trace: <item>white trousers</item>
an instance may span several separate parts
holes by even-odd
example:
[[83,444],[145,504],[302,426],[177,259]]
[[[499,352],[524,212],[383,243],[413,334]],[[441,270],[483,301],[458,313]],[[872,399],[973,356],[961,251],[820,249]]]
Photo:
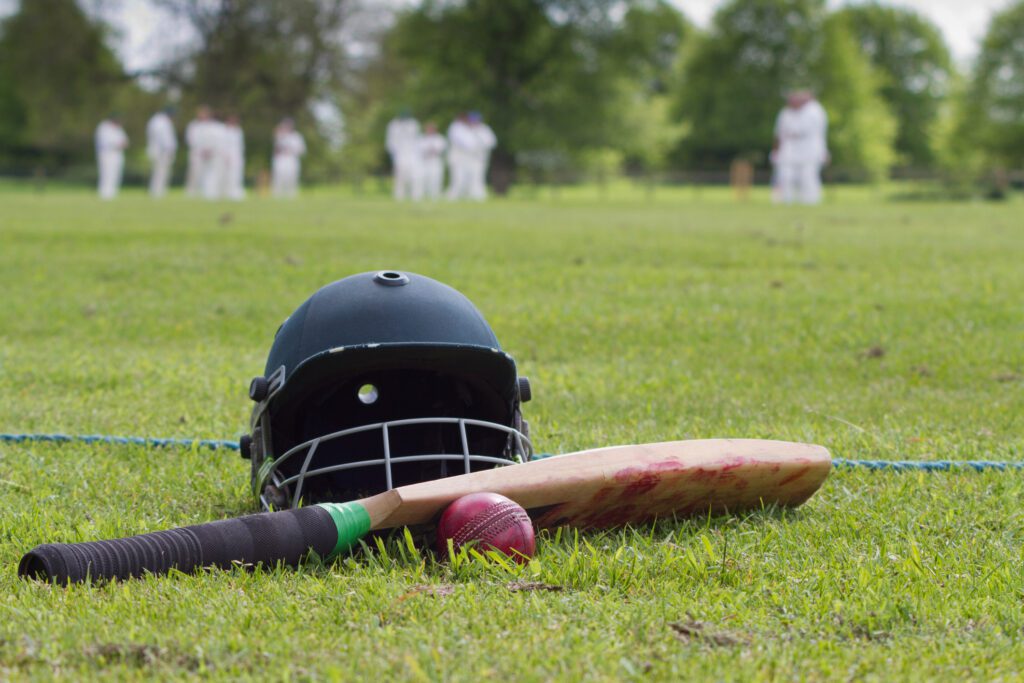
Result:
[[223,196],[229,199],[238,201],[245,198],[244,179],[244,160],[240,155],[234,154],[227,154],[224,160],[223,178],[224,184],[222,190]]
[[420,165],[415,160],[396,156],[393,160],[393,195],[395,200],[402,201],[409,199],[418,200],[422,197],[422,175]]
[[456,200],[469,198],[471,195],[471,186],[473,181],[472,174],[472,170],[468,161],[460,159],[449,161],[449,185],[447,195],[448,200]]
[[816,162],[787,162],[778,164],[776,168],[780,199],[784,203],[818,204],[821,200],[822,189],[820,174],[820,165]]
[[431,159],[424,162],[422,168],[422,184],[423,194],[426,199],[435,200],[441,198],[444,175],[444,168],[441,159]]
[[151,157],[152,165],[149,189],[150,195],[155,198],[163,197],[166,193],[169,184],[171,172],[175,155],[173,151],[166,150],[154,153]]
[[197,175],[197,186],[202,197],[208,200],[214,200],[221,197],[224,184],[224,165],[220,154],[212,153],[207,156],[200,156],[196,167]]
[[272,193],[278,197],[295,197],[298,192],[300,172],[300,162],[296,156],[278,154],[273,157],[272,166]]
[[118,193],[122,180],[124,161],[124,153],[118,149],[111,151],[99,151],[98,156],[98,169],[99,173],[98,192],[101,199],[113,199]]
[[468,163],[469,185],[469,198],[478,201],[482,201],[486,199],[487,195],[486,183],[487,161],[483,159],[474,159]]
[[198,150],[190,149],[188,153],[188,161],[185,185],[185,193],[189,196],[195,196],[199,194],[200,184],[200,156]]

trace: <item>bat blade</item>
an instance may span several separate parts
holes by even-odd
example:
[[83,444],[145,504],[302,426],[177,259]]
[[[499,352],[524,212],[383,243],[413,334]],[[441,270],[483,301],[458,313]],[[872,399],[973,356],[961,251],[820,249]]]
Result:
[[583,528],[598,528],[650,521],[657,518],[750,510],[766,505],[797,506],[807,500],[819,488],[831,470],[831,457],[824,447],[802,443],[745,439],[715,439],[667,442],[596,449],[402,487],[359,502],[369,511],[373,530],[433,522],[449,503],[469,493],[488,491],[503,494],[526,508],[538,527],[575,526]]

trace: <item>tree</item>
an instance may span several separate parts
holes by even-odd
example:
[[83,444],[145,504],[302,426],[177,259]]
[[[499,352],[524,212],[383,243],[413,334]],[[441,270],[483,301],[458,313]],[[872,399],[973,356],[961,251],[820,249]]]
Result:
[[92,159],[92,130],[102,117],[116,107],[123,90],[132,87],[116,57],[106,44],[106,29],[90,19],[73,0],[27,0],[20,3],[17,11],[0,27],[0,105],[3,109],[0,136],[6,137],[22,160],[51,167]]
[[623,72],[619,79],[620,94],[623,104],[618,115],[620,134],[608,143],[623,154],[628,169],[638,171],[659,170],[667,164],[671,150],[676,147],[685,130],[672,116],[672,100],[675,96],[673,89],[678,83],[682,49],[694,30],[680,12],[662,0],[632,3],[624,16],[621,27],[614,35],[607,50],[608,58],[614,60]]
[[674,80],[681,50],[685,40],[692,31],[691,26],[677,9],[663,0],[635,0],[629,4],[621,23],[610,39],[607,55],[619,64],[632,81],[639,82],[648,92],[663,93],[668,91]]
[[838,12],[839,19],[845,23],[862,50],[869,58],[884,79],[879,90],[898,122],[898,130],[894,145],[904,164],[929,165],[935,161],[935,147],[932,136],[939,110],[949,91],[953,70],[949,51],[938,28],[913,10],[872,4],[847,6]]
[[787,90],[811,85],[811,67],[820,61],[823,48],[824,0],[733,0],[716,11],[710,31],[700,38],[684,69],[677,114],[690,125],[681,152],[686,163],[725,168],[737,156],[762,156],[772,139],[774,121]]
[[849,32],[842,17],[832,16],[825,20],[823,31],[827,47],[822,51],[820,62],[814,66],[813,82],[817,84],[820,99],[830,115],[829,134],[829,146],[833,165],[873,181],[883,179],[895,160],[893,145],[898,125],[880,93],[882,79],[860,53],[858,44]]
[[830,115],[829,144],[834,164],[877,178],[889,161],[893,123],[878,93],[879,82],[870,63],[861,54],[842,22],[827,16],[824,0],[732,0],[717,11],[710,31],[699,39],[684,68],[676,112],[689,128],[679,151],[684,163],[724,168],[736,157],[763,158],[772,138],[774,123],[786,92],[803,86],[814,90]]
[[[496,133],[500,143],[492,157],[492,179],[500,192],[511,182],[518,160],[540,152],[549,157],[577,158],[587,150],[615,147],[626,133],[619,124],[626,107],[633,106],[637,88],[651,89],[673,62],[684,24],[676,11],[660,0],[631,3],[627,12],[618,14],[619,0],[429,0],[403,15],[386,39],[384,54],[391,62],[390,97],[380,114],[390,116],[402,105],[411,107],[420,118],[446,122],[465,109],[480,109]],[[631,89],[623,80],[628,77],[638,86]],[[627,24],[633,31],[628,35],[622,30]]]
[[283,116],[294,117],[307,137],[311,137],[310,160],[314,166],[330,163],[330,149],[317,125],[317,106],[338,109],[336,99],[345,66],[345,56],[340,34],[350,13],[350,0],[161,0],[162,6],[188,20],[195,30],[197,41],[185,54],[167,64],[159,74],[167,88],[181,91],[183,109],[190,110],[201,103],[210,104],[218,113],[243,113],[248,148],[264,159],[269,159],[273,128]]
[[957,130],[958,144],[968,147],[975,147],[983,151],[989,163],[1016,168],[1024,168],[1024,38],[1024,1],[1019,0],[1015,4],[994,16],[983,41],[966,98],[962,104]]
[[7,71],[4,63],[0,60],[0,161],[9,162],[17,159],[21,150],[27,118],[24,106],[17,94],[15,81]]

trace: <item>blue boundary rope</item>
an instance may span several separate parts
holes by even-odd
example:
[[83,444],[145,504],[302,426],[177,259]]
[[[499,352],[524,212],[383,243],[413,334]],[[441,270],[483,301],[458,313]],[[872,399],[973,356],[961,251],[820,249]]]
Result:
[[239,445],[238,441],[205,439],[163,438],[99,435],[34,434],[12,434],[0,433],[0,442],[19,443],[36,442],[104,444],[116,444],[139,445],[150,447],[196,447],[214,450],[220,449],[239,450]]
[[899,472],[916,471],[937,472],[960,471],[969,469],[975,471],[996,470],[1002,471],[1011,470],[1024,470],[1024,462],[1016,461],[967,460],[963,461],[950,460],[928,461],[898,461],[876,460],[851,460],[843,458],[833,458],[832,463],[835,468],[859,468],[877,471],[888,471]]
[[[240,443],[230,440],[138,437],[128,436],[45,434],[12,434],[0,433],[0,442],[16,443],[37,442],[137,445],[149,447],[195,447],[213,450],[224,449],[237,451]],[[957,460],[917,461],[864,460],[840,458],[832,458],[833,466],[838,469],[865,469],[873,471],[904,472],[920,471],[931,472],[944,472],[970,470],[976,471],[995,470],[999,471],[1024,470],[1024,461]]]

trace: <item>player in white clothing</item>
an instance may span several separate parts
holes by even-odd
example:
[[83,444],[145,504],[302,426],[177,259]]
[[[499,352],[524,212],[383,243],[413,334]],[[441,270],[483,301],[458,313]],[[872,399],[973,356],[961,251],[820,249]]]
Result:
[[185,193],[192,196],[200,195],[208,199],[215,199],[220,195],[222,133],[223,129],[222,124],[214,119],[211,109],[203,104],[197,110],[196,118],[188,124],[185,134],[186,142],[189,148],[189,159]]
[[420,124],[407,110],[403,110],[398,116],[389,122],[386,132],[386,147],[391,157],[393,170],[393,195],[396,200],[418,199],[421,192],[421,168],[418,144],[420,133]]
[[778,199],[785,203],[818,204],[821,199],[821,170],[829,159],[827,147],[827,113],[809,90],[799,90],[788,94],[786,107],[779,113],[775,127],[775,136],[771,158],[777,175]]
[[222,140],[223,174],[223,196],[229,199],[237,201],[245,198],[244,178],[245,164],[245,151],[244,134],[240,124],[240,118],[236,115],[229,115],[226,120]]
[[439,133],[436,124],[432,122],[427,122],[424,127],[424,134],[418,139],[418,146],[421,168],[421,181],[422,196],[430,200],[436,200],[441,198],[444,176],[444,170],[443,157],[448,145],[447,139]]
[[470,199],[481,201],[486,198],[486,175],[490,154],[497,141],[492,129],[485,123],[478,112],[470,112],[455,121],[448,130],[449,148],[450,181],[448,195],[448,199]]
[[294,129],[294,121],[290,118],[284,118],[275,129],[274,146],[274,153],[272,161],[272,186],[273,194],[278,197],[293,197],[297,195],[298,191],[301,166],[300,158],[305,154],[306,148],[303,136]]
[[477,201],[482,201],[487,198],[486,179],[491,153],[498,141],[492,129],[483,121],[482,116],[479,112],[470,112],[468,119],[470,135],[473,139],[471,162],[469,169],[470,181],[469,197]]
[[483,120],[479,112],[469,112],[452,123],[448,131],[450,176],[448,195],[449,199],[470,199],[481,201],[486,198],[486,175],[490,155],[497,142],[494,132]]
[[98,190],[100,198],[106,200],[113,199],[118,193],[122,179],[124,163],[124,151],[128,145],[128,139],[117,114],[112,114],[100,122],[95,132],[95,143],[99,175]]
[[152,165],[149,189],[150,195],[155,198],[163,197],[166,193],[170,181],[171,173],[178,143],[172,117],[174,113],[174,107],[169,106],[154,114],[149,120],[146,127],[147,145],[147,153]]
[[464,113],[458,116],[450,125],[447,132],[448,147],[447,160],[449,168],[447,198],[451,200],[461,199],[468,196],[470,181],[469,170],[471,141],[468,134],[468,115]]

